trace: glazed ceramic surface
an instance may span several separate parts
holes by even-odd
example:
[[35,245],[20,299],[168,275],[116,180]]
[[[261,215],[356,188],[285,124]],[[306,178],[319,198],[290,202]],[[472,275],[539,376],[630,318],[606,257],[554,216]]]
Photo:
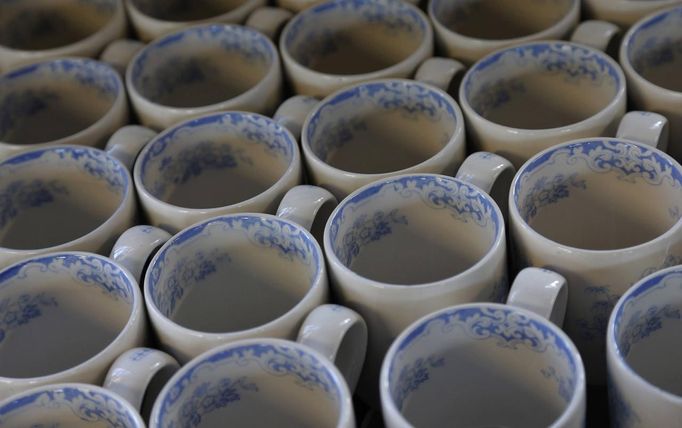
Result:
[[268,113],[272,112],[279,100],[281,85],[279,58],[277,50],[270,40],[261,33],[243,26],[211,24],[194,27],[159,38],[142,49],[132,60],[126,71],[126,83],[132,103],[142,123],[156,129],[162,129],[181,121],[212,112],[227,110],[241,110]]
[[670,128],[670,141],[667,152],[679,161],[682,157],[682,77],[682,48],[682,5],[650,16],[640,21],[630,29],[623,40],[620,52],[620,60],[627,78],[629,96],[635,108],[652,111],[662,114],[668,119]]
[[145,339],[144,304],[137,283],[127,271],[105,257],[89,253],[68,252],[51,254],[27,259],[0,271],[0,360],[0,397],[4,398],[32,387],[62,382],[101,383],[112,362],[124,351],[142,344]]
[[625,80],[620,66],[604,53],[584,46],[567,42],[534,42],[498,51],[482,59],[472,66],[463,79],[459,92],[459,98],[465,117],[469,140],[475,148],[500,154],[510,160],[517,168],[532,156],[553,145],[572,139],[594,136],[612,136],[625,110]]
[[682,262],[682,222],[679,215],[682,202],[682,167],[665,153],[645,145],[625,140],[601,138],[578,140],[551,148],[534,157],[520,169],[513,182],[509,200],[511,229],[517,260],[520,266],[542,266],[555,270],[566,277],[570,288],[568,307],[564,328],[580,350],[586,365],[589,383],[604,383],[605,341],[606,326],[611,310],[620,296],[635,282],[654,271]]
[[618,302],[609,321],[607,341],[611,414],[614,425],[623,427],[672,426],[678,423],[682,415],[682,389],[678,380],[682,377],[679,361],[682,356],[682,338],[679,333],[682,326],[682,266],[675,266],[648,276],[629,289]]
[[294,17],[285,27],[280,38],[280,50],[287,75],[294,91],[299,94],[318,96],[325,96],[346,86],[374,79],[393,77],[410,78],[421,62],[432,54],[433,44],[433,33],[427,18],[420,10],[408,3],[396,0],[383,0],[377,1],[332,0],[305,10]]
[[0,164],[0,243],[0,268],[25,258],[53,251],[78,250],[108,254],[116,238],[134,223],[136,214],[134,192],[130,175],[121,163],[101,150],[76,146],[57,146],[28,152],[11,157]]
[[509,46],[535,40],[566,38],[578,22],[580,10],[580,0],[508,0],[504,1],[488,0],[430,0],[428,7],[429,16],[434,27],[437,45],[447,56],[471,63],[496,50]]
[[608,21],[618,25],[622,28],[626,29],[637,22],[640,18],[655,12],[681,3],[680,0],[585,0],[583,4],[586,16],[592,19],[598,19]]
[[13,154],[40,146],[63,144],[73,144],[103,147],[108,137],[128,121],[127,97],[124,85],[116,72],[106,64],[94,60],[70,58],[53,60],[19,68],[0,76],[0,160]]
[[0,71],[5,71],[23,65],[61,57],[74,56],[94,57],[111,41],[125,35],[126,25],[125,12],[122,0],[34,0],[27,2],[4,0],[0,3]]

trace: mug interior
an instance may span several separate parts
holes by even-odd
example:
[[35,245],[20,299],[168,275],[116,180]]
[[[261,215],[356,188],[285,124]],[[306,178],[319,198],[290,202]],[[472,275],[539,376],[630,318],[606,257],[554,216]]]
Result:
[[562,20],[571,10],[574,6],[576,0],[462,0],[458,1],[446,0],[431,0],[430,6],[431,14],[439,23],[453,32],[471,38],[490,40],[495,40],[519,38],[538,33],[552,27]]
[[75,240],[94,230],[111,218],[122,205],[129,191],[129,178],[124,166],[104,152],[96,149],[73,147],[56,147],[48,149],[33,151],[13,157],[0,164],[0,247],[22,250],[48,248]]
[[0,77],[0,141],[12,144],[29,144],[49,142],[70,136],[86,129],[98,122],[114,105],[117,99],[122,96],[123,86],[116,72],[106,64],[91,60],[81,59],[60,59],[19,68]]
[[341,375],[330,368],[331,363],[310,352],[304,347],[291,342],[271,339],[267,341],[249,341],[220,348],[194,360],[174,376],[159,396],[152,415],[152,423],[158,426],[189,426],[202,427],[247,426],[261,427],[270,426],[297,428],[302,427],[341,427],[342,414],[348,412]]
[[38,51],[57,48],[78,42],[92,35],[108,24],[120,6],[120,2],[116,0],[34,0],[27,2],[4,0],[0,2],[0,45],[13,50]]
[[503,232],[501,214],[492,200],[479,189],[453,178],[431,175],[409,175],[390,179],[366,186],[345,199],[330,217],[325,234],[335,257],[347,268],[365,278],[386,283],[404,285],[415,285],[442,280],[463,272],[475,265],[489,253]]
[[333,0],[311,8],[297,15],[287,26],[283,34],[282,49],[287,51],[293,60],[302,66],[320,73],[339,75],[346,75],[370,73],[387,68],[401,62],[417,51],[429,34],[428,23],[415,7],[401,1],[391,0],[368,1]]
[[104,257],[77,253],[68,253],[30,259],[13,265],[0,273],[0,376],[7,378],[28,378],[51,375],[75,367],[101,352],[118,337],[132,316],[135,296],[133,289],[138,286],[127,273]]
[[362,84],[339,92],[324,100],[314,111],[306,123],[304,131],[305,142],[317,158],[337,169],[356,173],[375,174],[401,170],[418,164],[436,155],[448,144],[463,127],[461,116],[455,103],[447,94],[423,84],[405,80],[390,80]]
[[659,237],[678,223],[682,212],[682,175],[679,164],[663,153],[650,147],[622,140],[608,139],[590,139],[563,145],[547,150],[529,161],[519,172],[513,185],[512,204],[522,220],[539,234],[562,245],[589,250],[615,250],[639,245]]
[[249,2],[251,0],[130,0],[133,6],[146,15],[159,20],[177,22],[181,22],[203,20],[219,16],[228,13],[237,8]]
[[580,396],[584,381],[583,369],[576,350],[565,335],[557,333],[557,328],[550,323],[513,308],[493,304],[457,306],[438,313],[412,326],[395,342],[384,363],[382,381],[388,390],[382,390],[383,400],[391,400],[392,406],[413,426],[546,427],[557,421]]
[[632,66],[636,73],[653,84],[672,91],[682,92],[682,42],[682,8],[679,7],[659,14],[646,20],[638,25],[625,42],[627,59]]
[[462,82],[461,97],[463,103],[468,103],[475,113],[495,124],[522,129],[542,129],[562,127],[588,119],[609,106],[623,89],[624,82],[618,65],[601,52],[575,44],[558,42],[554,43],[533,43],[510,48],[492,54],[477,62],[469,71]]
[[682,284],[682,269],[678,266],[655,275],[637,285],[625,296],[614,314],[614,336],[619,356],[632,370],[651,384],[674,395],[682,396],[682,368],[679,363],[682,358]]
[[168,242],[152,260],[145,282],[145,294],[152,305],[164,317],[185,328],[208,333],[229,333],[254,328],[270,322],[285,314],[298,304],[319,281],[323,268],[321,256],[312,236],[300,227],[268,215],[234,215],[215,218],[184,230]]
[[296,160],[297,142],[285,129],[267,117],[248,113],[231,112],[212,115],[182,123],[163,133],[145,148],[137,169],[138,184],[158,200],[177,206],[194,209],[222,207],[242,202],[266,191],[282,178]]
[[236,97],[254,87],[263,80],[278,59],[274,46],[265,36],[254,30],[242,26],[217,24],[192,28],[163,37],[144,48],[134,59],[128,70],[128,81],[134,90],[150,102],[168,107],[187,108],[198,107],[220,103]]

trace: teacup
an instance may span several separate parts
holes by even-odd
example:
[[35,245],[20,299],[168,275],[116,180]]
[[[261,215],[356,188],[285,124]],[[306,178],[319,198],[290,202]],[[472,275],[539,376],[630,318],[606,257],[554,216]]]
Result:
[[682,266],[676,266],[655,273],[641,280],[627,291],[618,301],[609,320],[607,339],[607,354],[609,374],[609,394],[613,426],[625,427],[673,426],[679,423],[682,412],[682,390],[679,380],[682,376],[679,362],[682,355],[682,336],[680,332],[682,325]]
[[[634,107],[638,109],[654,111],[665,116],[670,124],[670,143],[667,152],[677,160],[682,160],[682,84],[680,76],[682,72],[682,54],[679,47],[682,42],[682,5],[649,16],[636,23],[624,37],[620,51],[620,61],[627,79],[629,97]],[[661,3],[637,1],[636,3]]]
[[645,16],[680,3],[680,0],[584,0],[583,6],[586,17],[593,19],[606,20],[626,29]]
[[428,19],[419,9],[409,3],[396,0],[330,0],[302,11],[286,24],[280,39],[280,50],[285,69],[293,90],[300,95],[325,96],[346,86],[370,80],[393,77],[410,78],[421,62],[432,55],[433,35]]
[[82,382],[100,384],[114,360],[126,350],[142,345],[146,337],[146,323],[143,299],[137,282],[128,271],[106,257],[89,253],[59,252],[26,259],[0,271],[0,399],[37,386],[66,382]]
[[279,100],[281,88],[281,73],[277,50],[270,40],[258,31],[242,26],[209,24],[193,27],[170,34],[155,40],[138,52],[132,59],[126,70],[126,83],[132,104],[142,124],[157,129],[163,129],[175,123],[212,112],[228,110],[241,110],[268,113],[273,112]]
[[19,66],[61,57],[76,56],[95,57],[111,41],[124,35],[126,30],[126,21],[123,0],[34,0],[29,2],[13,1],[0,2],[0,72]]
[[128,112],[126,90],[116,71],[106,64],[90,59],[64,58],[44,62],[19,68],[0,76],[0,160],[13,154],[41,146],[61,144],[73,144],[102,147],[111,135],[128,121]]

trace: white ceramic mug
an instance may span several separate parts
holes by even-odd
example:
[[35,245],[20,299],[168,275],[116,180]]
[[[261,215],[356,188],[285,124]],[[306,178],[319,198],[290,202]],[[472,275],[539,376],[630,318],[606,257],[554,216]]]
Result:
[[626,29],[645,16],[681,3],[680,0],[584,0],[583,5],[586,16],[592,19],[606,20],[622,27]]
[[612,426],[627,427],[676,426],[682,417],[682,389],[679,381],[682,375],[679,362],[682,354],[682,266],[678,265],[652,274],[638,282],[621,297],[615,307],[609,321],[607,337],[607,358],[609,377],[609,392]]
[[0,72],[19,66],[61,57],[76,56],[96,57],[108,42],[125,35],[126,21],[123,0],[34,0],[29,2],[15,1],[5,1],[0,4]]
[[61,58],[18,68],[0,76],[0,160],[16,153],[45,145],[72,144],[103,147],[105,142],[115,131],[128,122],[128,110],[125,86],[115,70],[106,64],[95,60],[74,58]]
[[620,54],[620,61],[627,79],[629,97],[634,107],[638,109],[652,111],[662,114],[668,119],[670,126],[670,142],[667,152],[677,160],[682,160],[682,77],[682,54],[679,47],[682,42],[682,5],[649,16],[637,22],[626,34],[621,45]]
[[[671,157],[649,145],[622,138],[579,139],[558,145],[535,156],[520,169],[514,179],[509,197],[511,234],[518,265],[546,267],[560,273],[568,280],[570,292],[564,329],[576,344],[584,359],[589,384],[605,383],[605,344],[606,328],[611,310],[620,296],[635,282],[654,271],[682,262],[682,167]],[[646,122],[657,124],[665,121],[660,115],[629,113],[627,117],[636,117],[635,129],[641,131],[647,128]],[[665,127],[652,126],[651,138],[641,140],[655,143]]]
[[[491,303],[474,303],[450,307],[430,314],[413,323],[400,334],[387,353],[383,364],[380,383],[383,413],[386,426],[390,428],[458,426],[511,427],[583,427],[585,422],[586,400],[585,374],[580,355],[571,341],[559,327],[545,318],[548,313],[560,317],[565,309],[566,287],[564,279],[552,272],[527,269],[520,273],[513,285],[507,305]],[[518,300],[539,306],[538,299],[545,301],[542,316],[517,305]]]

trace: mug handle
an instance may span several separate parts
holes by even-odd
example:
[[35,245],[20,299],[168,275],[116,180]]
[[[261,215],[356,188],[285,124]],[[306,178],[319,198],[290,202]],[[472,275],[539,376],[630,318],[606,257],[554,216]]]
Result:
[[336,197],[327,190],[321,187],[310,185],[299,185],[290,189],[284,196],[279,205],[276,216],[294,222],[307,229],[321,243],[325,224],[334,209],[338,204]]
[[296,139],[300,141],[302,128],[305,121],[310,112],[319,104],[320,100],[311,96],[297,95],[289,98],[280,105],[273,116],[273,118],[276,122],[285,127],[291,132]]
[[140,125],[126,125],[116,131],[109,139],[105,147],[105,151],[123,163],[129,171],[133,171],[134,162],[141,151],[148,142],[158,134],[151,129]]
[[107,45],[99,56],[99,60],[107,63],[119,72],[123,76],[125,76],[127,66],[139,51],[147,45],[139,41],[130,39],[118,39],[112,41]]
[[276,40],[283,27],[294,15],[291,11],[276,7],[265,6],[255,9],[249,16],[244,25],[252,28],[262,33],[272,40]]
[[414,79],[418,81],[432,85],[452,95],[457,101],[458,95],[458,88],[466,70],[466,66],[462,63],[454,59],[441,57],[430,57],[423,61],[418,68],[415,74]]
[[566,311],[568,290],[567,282],[563,276],[553,271],[540,268],[529,267],[520,271],[514,280],[507,299],[507,304],[525,309],[535,313],[549,320],[558,326],[562,326]]
[[492,199],[496,202],[500,209],[506,222],[508,207],[509,190],[516,171],[512,163],[503,157],[493,153],[487,152],[475,152],[468,156],[461,165],[456,175],[456,178],[476,186],[491,196]]
[[142,287],[144,269],[149,259],[158,249],[162,245],[172,237],[167,231],[153,226],[145,225],[138,225],[132,227],[124,232],[116,241],[110,254],[110,258],[124,267],[133,275]]
[[624,115],[620,122],[616,135],[616,137],[641,143],[666,151],[668,146],[669,134],[669,129],[668,120],[663,116],[656,113],[644,111],[630,111]]
[[343,306],[332,304],[325,304],[317,307],[307,316],[299,330],[297,342],[315,349],[335,364],[345,378],[351,392],[354,391],[361,372],[365,357],[368,333],[365,321],[357,312]]
[[610,22],[598,20],[587,20],[580,23],[575,29],[570,37],[570,41],[576,43],[588,46],[613,55],[611,56],[618,57],[615,54],[619,45],[618,40],[621,34],[620,28]]

